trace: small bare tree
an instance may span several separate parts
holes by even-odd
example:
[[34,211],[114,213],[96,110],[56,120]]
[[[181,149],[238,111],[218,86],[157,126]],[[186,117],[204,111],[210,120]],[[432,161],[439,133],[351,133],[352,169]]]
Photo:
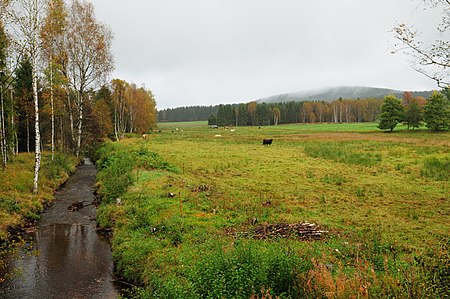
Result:
[[437,27],[437,31],[439,36],[433,43],[428,44],[420,40],[420,34],[414,27],[404,24],[397,25],[393,30],[394,36],[400,43],[396,45],[394,52],[403,51],[412,58],[412,66],[417,72],[421,73],[431,79],[436,81],[439,87],[445,87],[450,85],[450,9],[450,0],[422,0],[422,3],[428,7],[442,9],[442,19],[440,23]]
[[76,150],[77,157],[80,153],[83,123],[83,111],[85,94],[88,89],[97,83],[104,82],[106,78],[113,69],[114,65],[113,56],[111,52],[112,32],[109,28],[95,20],[94,8],[92,4],[84,1],[74,0],[72,3],[68,18],[67,43],[66,47],[68,58],[68,78],[72,86],[76,92],[76,103],[78,114],[78,126]]

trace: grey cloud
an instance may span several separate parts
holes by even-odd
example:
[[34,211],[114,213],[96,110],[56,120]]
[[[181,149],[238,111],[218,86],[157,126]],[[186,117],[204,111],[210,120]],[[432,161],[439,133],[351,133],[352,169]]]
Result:
[[126,80],[144,84],[155,92],[159,108],[191,105],[246,101],[275,94],[336,85],[365,85],[398,89],[413,89],[434,88],[434,83],[409,69],[406,56],[390,54],[390,45],[393,41],[390,31],[397,20],[417,20],[420,25],[426,26],[432,20],[411,0],[390,1],[330,0],[314,1],[292,0],[131,0],[124,2],[94,0],[97,16],[102,21],[110,25],[115,34],[114,51],[116,58],[116,76],[121,75]]

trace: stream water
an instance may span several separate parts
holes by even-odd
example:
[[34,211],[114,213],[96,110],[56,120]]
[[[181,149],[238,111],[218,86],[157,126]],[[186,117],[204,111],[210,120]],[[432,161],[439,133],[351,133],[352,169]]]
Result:
[[35,229],[29,235],[31,241],[19,251],[17,256],[12,257],[9,268],[10,275],[0,286],[0,298],[34,298],[38,299],[43,298],[118,298],[118,288],[113,281],[113,265],[110,247],[107,241],[98,234],[96,230],[93,186],[95,182],[96,168],[86,159],[84,164],[79,166],[77,171],[57,193],[56,198],[51,207],[44,212]]

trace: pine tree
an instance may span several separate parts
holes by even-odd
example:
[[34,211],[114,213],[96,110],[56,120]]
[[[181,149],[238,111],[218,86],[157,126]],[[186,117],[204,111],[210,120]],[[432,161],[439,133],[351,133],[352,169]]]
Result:
[[378,128],[382,130],[389,130],[392,132],[398,123],[402,121],[404,117],[404,109],[402,105],[401,100],[392,95],[386,96],[383,104],[381,108],[381,113],[379,117],[379,123]]
[[211,114],[208,119],[208,125],[217,125],[217,118],[215,114]]
[[426,104],[424,110],[424,120],[427,126],[430,130],[437,131],[447,130],[450,126],[450,110],[449,87],[442,92],[435,92],[431,95]]
[[422,110],[417,101],[412,100],[406,108],[405,111],[405,122],[407,125],[409,130],[410,127],[415,128],[419,128],[422,120],[423,118],[422,114],[423,114]]

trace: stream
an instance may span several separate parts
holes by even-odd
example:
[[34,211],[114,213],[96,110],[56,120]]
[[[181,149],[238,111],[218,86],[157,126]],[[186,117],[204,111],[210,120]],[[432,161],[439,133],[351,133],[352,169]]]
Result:
[[88,159],[85,163],[79,166],[76,172],[56,194],[54,202],[49,209],[45,210],[36,226],[27,236],[30,241],[11,259],[8,272],[12,273],[0,286],[0,298],[34,298],[38,299],[59,298],[117,298],[119,293],[119,286],[114,283],[112,256],[108,241],[97,233],[95,219],[94,192],[93,187],[95,182],[96,168]]

